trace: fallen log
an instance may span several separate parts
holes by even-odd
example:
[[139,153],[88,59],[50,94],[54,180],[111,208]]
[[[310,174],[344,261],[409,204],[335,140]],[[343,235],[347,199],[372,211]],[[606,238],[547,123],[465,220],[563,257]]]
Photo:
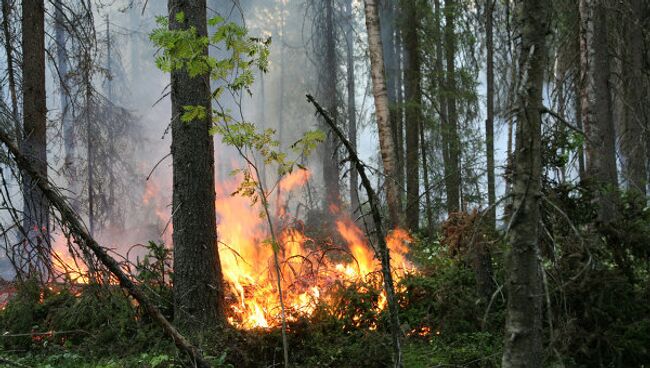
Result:
[[132,280],[123,271],[116,260],[111,257],[88,232],[79,217],[72,209],[65,199],[48,180],[35,171],[31,163],[19,150],[5,132],[0,130],[0,139],[4,144],[13,157],[19,169],[29,175],[38,186],[51,205],[59,211],[63,223],[67,225],[72,235],[78,243],[92,252],[97,258],[119,281],[119,285],[127,291],[140,305],[146,312],[164,331],[174,342],[178,349],[187,354],[193,361],[195,367],[202,368],[211,368],[210,364],[204,359],[200,351],[167,320],[156,306],[152,303]]

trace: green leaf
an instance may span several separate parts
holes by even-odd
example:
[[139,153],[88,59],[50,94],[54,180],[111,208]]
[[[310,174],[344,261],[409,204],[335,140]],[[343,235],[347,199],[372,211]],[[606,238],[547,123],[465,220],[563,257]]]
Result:
[[185,15],[183,11],[176,13],[175,18],[178,23],[184,23],[185,21]]

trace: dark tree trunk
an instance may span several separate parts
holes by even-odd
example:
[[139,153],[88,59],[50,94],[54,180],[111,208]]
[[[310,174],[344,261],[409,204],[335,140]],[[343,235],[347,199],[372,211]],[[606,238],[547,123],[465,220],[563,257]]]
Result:
[[[214,179],[214,156],[213,137],[208,133],[211,126],[210,80],[206,73],[191,79],[186,71],[178,70],[171,73],[172,129],[173,185],[173,207],[174,275],[174,312],[177,325],[192,334],[198,334],[216,327],[223,319],[223,282],[217,245]],[[206,14],[206,0],[185,1],[179,0],[169,0],[168,5],[170,29],[184,29],[195,27],[199,35],[207,35]],[[180,120],[184,106],[203,106],[208,113],[205,119],[185,123]],[[180,23],[175,19],[178,12],[185,13],[185,22]],[[207,47],[203,52],[207,55]]]
[[[323,80],[324,86],[323,96],[327,110],[332,114],[334,119],[338,121],[337,106],[337,89],[336,84],[337,78],[336,37],[333,0],[325,0],[324,39],[325,50],[324,71],[325,75]],[[325,186],[324,207],[326,209],[333,205],[339,208],[340,203],[339,164],[336,139],[330,134],[324,145],[323,161],[323,177]]]
[[621,141],[621,149],[623,156],[623,173],[628,189],[635,191],[645,197],[646,191],[646,168],[645,155],[646,143],[644,139],[644,130],[647,125],[648,118],[644,98],[647,94],[647,86],[643,77],[644,52],[642,19],[643,9],[641,0],[627,0],[626,20],[624,27],[625,42],[622,47],[626,50],[622,59],[623,66],[624,112],[623,129],[620,133]]
[[14,133],[17,144],[20,144],[22,137],[22,129],[19,122],[18,101],[16,81],[14,63],[13,36],[10,29],[11,15],[11,7],[8,0],[2,0],[3,23],[2,21],[6,56],[8,84],[11,102],[11,112],[14,119]]
[[446,0],[444,12],[445,14],[445,52],[447,72],[446,78],[447,108],[448,120],[446,125],[443,129],[445,136],[445,143],[448,147],[448,157],[446,174],[447,204],[448,213],[458,212],[460,210],[461,190],[460,155],[460,144],[458,128],[458,118],[456,102],[457,97],[456,86],[455,60],[456,54],[455,18],[458,5],[456,0]]
[[[355,86],[354,51],[354,16],[352,10],[352,0],[345,2],[346,26],[345,37],[346,43],[347,65],[347,97],[348,137],[353,149],[357,150],[357,132]],[[358,213],[360,205],[358,192],[359,184],[358,178],[359,176],[355,165],[350,162],[350,197],[351,211],[353,214]]]
[[402,7],[404,14],[402,21],[405,51],[405,61],[404,65],[405,75],[406,147],[407,200],[406,207],[406,223],[409,230],[416,231],[419,227],[419,216],[420,212],[419,199],[419,142],[420,136],[419,131],[422,119],[421,102],[422,98],[421,83],[421,64],[419,52],[418,29],[419,25],[418,2],[414,0],[402,0]]
[[582,94],[581,92],[583,126],[586,136],[587,157],[586,166],[587,182],[596,192],[595,198],[598,209],[597,222],[605,224],[616,219],[616,195],[610,192],[618,187],[616,160],[615,135],[611,103],[609,49],[607,39],[607,15],[603,0],[580,0],[580,14],[581,30],[580,49]]
[[[47,178],[46,123],[47,111],[45,85],[45,43],[44,0],[24,0],[22,4],[23,13],[22,26],[23,76],[23,136],[21,149],[23,154],[41,177]],[[40,274],[46,276],[46,264],[49,242],[49,221],[48,202],[34,180],[27,173],[23,172],[22,177],[23,181],[24,211],[23,229],[27,236],[24,257],[22,257],[22,271],[30,275]]]
[[[402,85],[400,59],[401,61],[401,48],[399,38],[399,32],[396,27],[396,7],[395,0],[382,0],[380,7],[381,36],[385,63],[385,73],[386,83],[390,112],[390,123],[392,134],[392,138],[395,148],[395,155],[398,160],[403,160],[402,130],[401,109],[401,89]],[[404,170],[403,165],[400,165],[395,172],[395,177],[394,179],[399,190],[399,211],[402,212],[402,197],[405,179]]]
[[[450,166],[449,159],[450,155],[449,146],[450,148],[447,130],[449,120],[447,111],[448,105],[447,84],[445,80],[445,70],[443,65],[444,55],[443,33],[442,22],[442,9],[440,5],[440,0],[434,0],[434,13],[435,29],[438,37],[435,49],[435,81],[438,92],[438,98],[439,104],[438,108],[441,137],[441,147],[443,163],[443,168],[445,188],[447,197],[449,198],[451,185],[449,182],[450,176]],[[449,214],[449,201],[447,201],[447,208]]]
[[542,166],[541,135],[541,125],[542,91],[546,58],[545,38],[549,30],[550,14],[550,0],[522,0],[519,5],[521,8],[519,12],[522,35],[521,51],[519,64],[521,93],[517,97],[517,126],[513,186],[513,209],[508,241],[512,248],[509,255],[509,276],[507,282],[508,299],[506,315],[505,343],[502,364],[503,368],[542,368],[543,361],[542,298],[543,294],[541,268],[539,261],[539,234]]
[[434,236],[434,226],[433,203],[431,197],[431,191],[429,177],[429,170],[427,157],[428,153],[428,147],[426,139],[424,120],[419,130],[420,138],[420,145],[423,173],[423,179],[426,210],[425,210],[427,222],[427,234],[430,238]]
[[495,182],[494,142],[494,62],[493,23],[493,15],[496,4],[496,0],[488,0],[486,7],[486,49],[487,99],[486,136],[487,183],[488,195],[488,205],[487,220],[492,229],[496,228],[496,205]]

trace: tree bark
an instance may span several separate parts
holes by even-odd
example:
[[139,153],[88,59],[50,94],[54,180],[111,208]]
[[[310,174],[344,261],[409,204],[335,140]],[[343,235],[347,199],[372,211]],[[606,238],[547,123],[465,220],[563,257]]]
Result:
[[513,210],[507,239],[511,247],[509,258],[509,276],[507,282],[508,298],[506,314],[505,343],[502,364],[503,368],[533,368],[542,367],[543,360],[542,301],[543,294],[541,268],[539,260],[539,233],[542,169],[541,130],[542,91],[546,58],[545,37],[549,30],[550,12],[550,0],[523,0],[518,4],[521,8],[519,12],[522,35],[520,62],[520,86],[517,96],[517,120],[516,145],[513,184]]
[[[452,187],[450,183],[450,174],[451,170],[450,161],[450,150],[448,128],[449,123],[448,114],[448,101],[447,84],[445,78],[446,72],[443,65],[444,55],[444,46],[442,22],[442,9],[440,4],[440,0],[434,0],[434,26],[438,37],[435,49],[435,81],[438,92],[438,102],[439,100],[438,110],[441,135],[441,147],[443,163],[443,168],[445,188],[445,192],[448,198],[451,196],[450,191]],[[450,210],[449,202],[447,199],[447,210],[448,214],[454,212]]]
[[[22,25],[23,79],[23,133],[21,150],[23,154],[30,162],[40,176],[47,178],[46,124],[47,116],[45,78],[45,31],[44,10],[45,6],[43,0],[24,0],[22,5],[23,13]],[[36,183],[37,179],[24,172],[22,176],[23,181],[24,215],[23,226],[27,242],[23,267],[23,271],[29,275],[46,274],[47,265],[43,263],[49,253],[49,214],[47,200]]]
[[[323,71],[325,74],[322,80],[324,87],[323,95],[325,98],[325,107],[333,114],[333,118],[337,121],[337,90],[336,86],[337,76],[336,37],[334,17],[334,7],[333,0],[325,0],[325,12],[324,29],[325,51]],[[328,208],[332,205],[339,209],[340,205],[339,164],[337,149],[336,139],[330,135],[327,139],[324,145],[323,162],[323,176],[325,187],[324,208]]]
[[[347,106],[348,128],[348,138],[354,150],[357,151],[357,131],[355,87],[354,40],[354,16],[352,10],[352,0],[348,0],[345,4],[346,23],[345,32],[347,63]],[[358,186],[359,188],[358,173],[355,165],[350,162],[350,183],[349,181],[351,212],[355,215],[360,209]]]
[[9,93],[11,101],[11,112],[14,119],[14,129],[15,139],[18,144],[20,144],[22,137],[22,129],[20,125],[18,113],[18,102],[14,63],[14,53],[12,39],[13,39],[10,28],[11,16],[11,8],[8,0],[2,0],[3,26],[3,32],[4,36],[7,67]]
[[384,169],[386,194],[390,220],[393,227],[398,227],[402,225],[402,220],[400,210],[399,190],[396,183],[397,165],[392,131],[390,123],[390,117],[389,102],[386,87],[384,60],[380,25],[376,0],[365,0],[364,7],[368,37],[368,43],[371,66],[372,89],[375,102],[375,112],[379,134],[380,150]]
[[455,60],[456,54],[455,17],[457,10],[457,0],[446,0],[444,9],[445,19],[445,54],[447,71],[446,76],[447,109],[448,119],[446,127],[443,130],[445,137],[443,144],[448,145],[448,159],[446,175],[447,204],[448,214],[460,211],[461,191],[460,160],[460,144],[458,128],[458,118],[456,102],[457,95],[456,86]]
[[646,195],[646,184],[647,176],[646,172],[645,151],[647,143],[644,139],[644,130],[648,123],[647,110],[644,99],[647,94],[647,86],[643,75],[644,53],[642,20],[643,8],[641,0],[628,0],[625,15],[627,20],[624,24],[624,31],[625,41],[623,45],[624,51],[623,66],[624,116],[621,136],[621,149],[623,156],[623,173],[628,189],[644,196]]
[[[380,0],[379,10],[380,14],[381,32],[385,69],[386,82],[390,113],[390,122],[393,135],[393,141],[395,145],[395,154],[398,159],[403,159],[401,107],[402,86],[401,69],[401,44],[399,40],[399,31],[396,26],[397,25],[395,0]],[[402,213],[402,193],[405,181],[404,169],[400,168],[396,174],[395,180],[400,191],[400,210]]]
[[604,225],[616,219],[616,205],[615,196],[610,191],[618,189],[617,175],[615,138],[611,102],[609,52],[607,37],[606,11],[603,0],[580,0],[579,6],[581,27],[580,34],[581,92],[583,126],[585,131],[586,138],[586,169],[587,183],[594,188],[596,204],[598,208],[597,221]]
[[[174,308],[175,320],[180,328],[196,335],[214,328],[223,320],[223,281],[217,244],[214,179],[214,154],[213,137],[208,133],[211,126],[210,82],[208,73],[191,78],[185,70],[178,70],[171,73],[172,128],[173,188],[173,206],[174,276]],[[168,5],[170,30],[196,28],[198,35],[205,36],[207,32],[205,0],[186,1],[178,0],[169,0]],[[204,119],[185,123],[180,120],[184,106],[203,106],[208,114]],[[185,21],[181,23],[177,21],[176,16],[179,12],[185,13]],[[207,54],[207,47],[202,53]]]
[[486,93],[487,97],[486,106],[487,113],[485,126],[486,132],[486,151],[488,204],[487,221],[491,228],[496,228],[496,208],[495,179],[494,144],[494,57],[493,28],[493,15],[496,4],[496,0],[488,0],[486,7],[486,69],[487,89]]
[[419,227],[420,210],[419,201],[419,142],[420,136],[419,131],[422,119],[421,102],[422,98],[421,83],[421,62],[419,52],[418,29],[419,25],[418,2],[414,0],[402,0],[402,8],[405,13],[402,21],[405,46],[405,79],[406,143],[406,165],[407,190],[406,215],[406,224],[410,231],[417,231]]

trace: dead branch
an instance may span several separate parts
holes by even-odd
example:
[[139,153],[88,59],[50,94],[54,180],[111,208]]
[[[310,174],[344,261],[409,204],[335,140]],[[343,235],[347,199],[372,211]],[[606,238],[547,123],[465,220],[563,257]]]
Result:
[[99,245],[95,239],[89,234],[79,217],[72,209],[65,199],[57,192],[47,179],[41,176],[13,143],[10,137],[4,131],[0,131],[0,138],[14,158],[18,167],[32,177],[52,206],[58,210],[61,216],[61,221],[66,224],[78,242],[88,248],[105,267],[118,279],[120,286],[126,290],[143,308],[174,342],[179,349],[190,356],[198,368],[211,368],[210,364],[204,359],[201,352],[193,345],[164,317],[160,311],[145,295],[139,288],[124,272],[116,260],[109,256],[105,249]]
[[378,243],[377,256],[380,258],[385,290],[387,295],[387,300],[391,325],[391,331],[394,353],[394,361],[397,367],[401,367],[401,352],[400,341],[401,333],[398,312],[399,307],[396,300],[392,275],[391,271],[389,250],[386,243],[382,217],[379,208],[379,199],[373,188],[369,179],[365,172],[365,166],[360,159],[352,145],[335,123],[326,110],[324,110],[312,96],[308,94],[307,99],[316,109],[318,114],[322,116],[324,120],[345,147],[349,154],[350,162],[354,163],[362,180],[362,184],[367,193],[372,215],[378,234],[377,238]]

